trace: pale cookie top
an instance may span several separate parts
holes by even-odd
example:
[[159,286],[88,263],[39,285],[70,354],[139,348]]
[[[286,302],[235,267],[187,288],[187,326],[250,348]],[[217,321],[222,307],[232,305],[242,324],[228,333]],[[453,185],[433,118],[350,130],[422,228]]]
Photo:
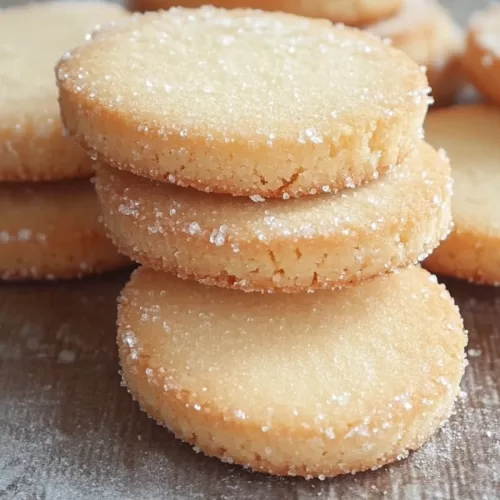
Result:
[[119,317],[119,341],[122,351],[122,361],[134,369],[145,369],[151,384],[159,391],[175,391],[197,410],[230,421],[241,421],[265,433],[274,427],[322,430],[332,440],[338,432],[351,438],[379,424],[391,426],[392,414],[408,413],[416,402],[420,405],[433,404],[454,389],[461,373],[465,339],[461,318],[447,291],[427,272],[419,268],[412,268],[366,282],[356,287],[341,290],[298,295],[278,294],[269,296],[211,288],[189,281],[181,281],[167,274],[141,268],[133,276],[122,295]]
[[495,57],[500,58],[500,3],[493,3],[488,8],[483,11],[478,12],[473,15],[469,24],[470,31],[476,38],[477,42],[483,46],[483,48],[491,52]]
[[484,105],[473,105],[444,109],[431,112],[426,121],[426,139],[436,147],[443,147],[450,156],[454,181],[454,196],[452,200],[452,209],[457,231],[466,231],[498,236],[500,231],[500,211],[499,204],[500,182],[500,110],[492,106]]
[[[368,180],[388,149],[399,147],[403,136],[416,137],[428,103],[428,87],[425,75],[407,56],[368,33],[318,20],[246,10],[228,11],[207,7],[195,10],[181,9],[135,16],[119,28],[100,32],[93,41],[76,50],[59,64],[58,73],[63,117],[69,129],[88,149],[92,149],[115,165],[144,175],[204,189],[235,194],[272,194],[298,181],[300,192],[319,187],[318,181],[336,188],[350,184],[343,170],[365,163],[371,165],[363,180]],[[397,163],[399,150],[388,160]]]
[[[62,170],[76,170],[84,158],[80,150],[64,137],[60,120],[60,113],[57,101],[57,88],[54,75],[54,66],[62,55],[69,49],[85,41],[85,35],[101,22],[109,22],[113,19],[126,16],[121,6],[94,1],[80,2],[57,2],[37,3],[19,7],[0,9],[0,179],[10,180],[72,177],[69,171],[66,176]],[[92,169],[88,161],[75,175],[90,175]]]

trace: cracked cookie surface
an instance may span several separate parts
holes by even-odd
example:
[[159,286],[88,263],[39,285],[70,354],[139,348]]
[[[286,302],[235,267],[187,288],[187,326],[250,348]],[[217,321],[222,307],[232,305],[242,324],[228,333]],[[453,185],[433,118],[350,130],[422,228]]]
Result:
[[100,31],[93,40],[77,49],[59,63],[57,71],[63,120],[69,132],[93,156],[115,167],[164,182],[219,193],[287,198],[357,186],[375,178],[403,160],[419,136],[428,105],[428,82],[422,70],[402,52],[389,46],[371,34],[327,22],[278,13],[238,10],[229,11],[207,7],[199,9],[172,9],[166,12],[137,15],[114,29]]
[[373,279],[353,288],[310,294],[278,294],[266,296],[204,286],[192,281],[182,281],[168,274],[140,267],[122,293],[118,317],[118,342],[124,380],[130,391],[148,414],[198,451],[263,472],[279,475],[296,475],[321,478],[376,468],[407,456],[408,452],[423,445],[451,413],[463,372],[466,338],[459,312],[445,288],[422,268],[411,268]]
[[205,283],[251,291],[294,291],[338,287],[351,284],[414,262],[426,256],[448,232],[451,224],[451,183],[449,162],[428,145],[421,143],[403,164],[371,183],[356,189],[347,189],[339,193],[287,200],[265,200],[257,195],[249,198],[210,194],[157,182],[104,166],[97,168],[96,186],[108,232],[121,251],[144,265],[172,272],[183,278],[194,278]]

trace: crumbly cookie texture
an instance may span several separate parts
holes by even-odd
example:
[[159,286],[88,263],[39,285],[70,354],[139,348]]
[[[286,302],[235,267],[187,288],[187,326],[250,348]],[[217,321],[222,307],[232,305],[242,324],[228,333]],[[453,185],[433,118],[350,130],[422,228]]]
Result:
[[426,267],[434,272],[485,284],[500,284],[500,212],[498,206],[498,195],[500,188],[500,110],[493,106],[482,104],[438,110],[430,113],[426,123],[426,137],[435,147],[444,147],[450,156],[454,181],[454,195],[452,201],[452,210],[455,227],[449,238],[439,247],[425,263]]
[[9,280],[73,278],[102,272],[123,267],[129,263],[127,258],[119,254],[105,234],[104,228],[99,220],[99,205],[92,185],[88,179],[31,184],[19,183],[0,183],[0,279]]
[[[250,8],[271,11],[281,11],[313,18],[326,18],[332,21],[358,26],[374,22],[388,17],[395,14],[404,4],[403,0],[309,0],[305,2],[301,0],[214,0],[210,3],[215,6],[229,9],[240,8]],[[151,10],[166,9],[180,5],[185,7],[196,8],[207,3],[203,0],[183,0],[182,2],[170,0],[129,0],[128,3],[132,10]]]
[[490,7],[483,11],[477,12],[471,19],[468,36],[466,52],[465,52],[463,65],[467,75],[477,89],[488,99],[500,105],[500,4],[494,3]]
[[286,198],[356,186],[376,177],[404,159],[418,136],[428,107],[428,81],[421,69],[402,52],[391,47],[369,33],[319,20],[308,19],[280,13],[240,10],[229,11],[207,7],[199,9],[174,9],[164,12],[133,16],[130,21],[114,29],[100,31],[94,39],[62,59],[57,68],[62,116],[69,133],[95,158],[100,158],[112,166],[151,178],[201,190],[240,195]]
[[466,338],[459,312],[445,288],[422,268],[411,268],[368,281],[357,287],[312,294],[280,294],[266,296],[210,287],[140,267],[122,293],[118,317],[118,342],[124,381],[144,410],[180,438],[206,454],[259,471],[280,475],[323,477],[378,468],[387,463],[405,458],[409,451],[421,447],[450,415],[463,372]]
[[368,30],[377,35],[391,40],[394,46],[402,50],[419,64],[427,67],[427,74],[435,103],[439,106],[446,105],[453,103],[459,90],[463,84],[463,78],[461,68],[461,60],[464,49],[464,34],[445,9],[435,0],[407,0],[401,11],[391,18],[367,27]]
[[297,291],[310,289],[337,288],[413,263],[427,256],[449,232],[451,225],[451,182],[449,161],[426,144],[421,144],[405,163],[372,183],[358,189],[291,200],[265,200],[258,196],[243,198],[209,194],[150,181],[132,174],[107,167],[99,167],[96,179],[96,187],[102,206],[104,220],[110,235],[121,251],[146,266],[172,272],[183,278],[194,278],[205,283],[251,291]]
[[53,67],[65,51],[85,41],[85,35],[99,23],[106,23],[114,19],[128,17],[126,11],[118,5],[94,1],[81,2],[67,1],[37,3],[16,7],[0,9],[0,181],[25,181],[56,180],[90,176],[92,172],[91,163],[83,151],[65,136],[61,122]]

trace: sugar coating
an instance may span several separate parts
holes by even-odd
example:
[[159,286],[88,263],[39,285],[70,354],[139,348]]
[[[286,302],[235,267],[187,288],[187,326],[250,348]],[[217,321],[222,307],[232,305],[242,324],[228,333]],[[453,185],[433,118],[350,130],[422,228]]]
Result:
[[[341,22],[351,25],[363,25],[393,15],[402,5],[404,0],[309,0],[305,2],[301,0],[215,0],[210,3],[216,7],[231,8],[247,8],[286,12],[304,16],[326,18],[336,22]],[[134,10],[154,10],[171,8],[178,5],[179,1],[167,0],[129,0],[128,4]],[[183,0],[182,5],[186,7],[199,7],[207,3],[203,0]]]
[[208,191],[238,195],[269,197],[290,197],[355,186],[372,179],[405,157],[418,134],[428,107],[428,84],[425,74],[404,54],[370,34],[325,21],[308,19],[279,13],[243,10],[227,11],[206,6],[200,9],[172,9],[166,12],[137,15],[114,29],[100,31],[93,40],[63,57],[57,68],[62,116],[69,133],[93,155],[116,167],[158,180]]
[[470,19],[466,52],[465,52],[463,65],[467,75],[477,89],[488,99],[496,103],[500,103],[500,4],[493,2],[490,6],[483,10],[475,13]]
[[426,144],[421,144],[405,162],[366,186],[355,189],[347,189],[337,194],[326,193],[290,200],[263,200],[201,193],[197,191],[153,182],[126,172],[102,166],[97,169],[96,187],[102,206],[104,221],[112,238],[121,251],[146,266],[169,271],[185,278],[190,277],[206,283],[252,291],[292,291],[332,288],[358,283],[362,280],[418,261],[427,256],[449,232],[451,225],[451,182],[449,162]]
[[429,84],[432,89],[432,95],[437,105],[444,105],[451,104],[463,83],[463,79],[461,75],[460,61],[464,48],[464,35],[462,31],[449,14],[436,0],[407,0],[404,6],[397,14],[390,18],[365,28],[381,37],[390,39],[393,45],[408,54],[415,62],[426,67]]
[[357,287],[313,294],[280,294],[266,296],[208,287],[145,268],[139,268],[121,294],[118,318],[118,341],[124,380],[131,392],[148,414],[200,451],[223,460],[273,474],[324,477],[376,468],[407,456],[409,450],[419,448],[450,414],[463,372],[466,338],[459,312],[446,290],[435,278],[420,268],[411,268],[366,282]]
[[67,1],[63,2],[50,2],[0,9],[0,181],[51,180],[91,176],[91,163],[82,151],[66,137],[61,124],[53,67],[65,51],[85,41],[85,35],[99,23],[126,16],[125,10],[117,5],[94,1],[81,2]]
[[106,236],[103,226],[99,221],[99,206],[91,183],[87,179],[82,180],[35,183],[0,183],[0,280],[74,278],[124,267],[129,261],[118,253]]
[[490,105],[482,104],[445,109],[429,113],[426,124],[426,136],[433,146],[445,148],[450,156],[454,181],[454,196],[452,200],[452,210],[455,227],[449,238],[445,241],[426,262],[426,266],[432,271],[480,283],[494,284],[500,281],[500,210],[498,204],[498,194],[500,190],[500,145],[498,139],[500,132],[500,110]]

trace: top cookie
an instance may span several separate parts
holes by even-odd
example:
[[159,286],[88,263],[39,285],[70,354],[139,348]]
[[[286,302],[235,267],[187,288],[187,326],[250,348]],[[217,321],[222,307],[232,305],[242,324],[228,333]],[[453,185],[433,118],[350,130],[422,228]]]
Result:
[[64,136],[61,124],[53,68],[64,52],[85,40],[85,34],[99,23],[126,16],[124,9],[117,5],[98,2],[74,2],[68,1],[33,4],[0,10],[0,181],[41,180],[56,180],[90,175],[92,171],[90,163],[82,151]]
[[239,10],[228,11],[208,7],[196,10],[180,9],[135,16],[117,28],[102,31],[89,43],[75,50],[60,62],[57,69],[62,115],[67,128],[85,148],[114,166],[151,178],[212,192],[270,197],[287,197],[357,186],[402,161],[419,134],[428,105],[428,85],[424,72],[402,52],[389,46],[373,35],[320,20],[313,20],[280,13]]
[[176,0],[130,0],[129,3],[132,8],[138,10],[151,10],[166,9],[181,4],[185,7],[197,7],[209,3],[217,7],[232,8],[250,8],[274,11],[281,11],[311,17],[327,18],[335,22],[341,22],[357,26],[367,24],[390,16],[403,6],[403,0],[310,0],[306,2],[302,0],[214,0],[210,2],[203,0],[184,0],[180,2]]

